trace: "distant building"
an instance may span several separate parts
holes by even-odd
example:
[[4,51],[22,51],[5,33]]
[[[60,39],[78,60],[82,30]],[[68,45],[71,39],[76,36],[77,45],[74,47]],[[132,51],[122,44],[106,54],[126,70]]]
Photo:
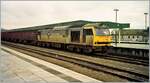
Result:
[[[126,29],[120,30],[121,36],[120,38],[122,39],[120,39],[121,41],[122,42],[149,42],[149,28],[145,29]],[[117,41],[118,39],[118,31],[116,35],[117,35]],[[115,40],[115,35],[113,35],[113,39]]]
[[6,31],[6,29],[2,28],[1,29],[0,27],[1,31]]

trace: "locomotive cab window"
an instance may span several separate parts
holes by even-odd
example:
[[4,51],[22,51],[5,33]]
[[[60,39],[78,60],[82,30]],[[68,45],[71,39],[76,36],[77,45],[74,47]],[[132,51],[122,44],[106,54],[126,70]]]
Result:
[[84,29],[83,31],[84,35],[93,35],[92,29]]
[[109,29],[96,29],[96,35],[110,35],[110,33]]

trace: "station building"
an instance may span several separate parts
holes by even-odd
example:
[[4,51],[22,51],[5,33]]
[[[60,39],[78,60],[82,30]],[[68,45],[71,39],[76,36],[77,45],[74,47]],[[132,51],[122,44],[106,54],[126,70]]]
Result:
[[[124,29],[120,30],[120,36],[121,34],[120,41],[123,42],[141,42],[145,43],[143,42],[148,43],[149,41],[149,27],[146,29]],[[118,39],[118,33],[117,31],[116,37],[117,35],[117,41]],[[115,36],[114,34],[113,34],[112,33],[113,37]],[[113,38],[113,39],[114,39],[114,38]]]

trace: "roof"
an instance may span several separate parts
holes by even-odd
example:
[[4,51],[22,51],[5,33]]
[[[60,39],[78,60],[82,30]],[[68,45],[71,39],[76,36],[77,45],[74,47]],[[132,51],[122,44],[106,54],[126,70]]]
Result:
[[7,32],[11,31],[9,32],[16,31],[35,31],[45,29],[53,29],[54,27],[65,26],[70,26],[65,28],[67,28],[72,27],[70,28],[77,27],[81,27],[85,25],[85,24],[92,23],[90,24],[95,23],[99,24],[96,26],[98,27],[99,26],[103,26],[101,25],[106,26],[108,27],[106,28],[128,28],[129,27],[129,23],[124,24],[112,22],[98,22],[88,21],[82,20],[79,20],[75,21],[66,22],[51,24],[45,25],[35,26],[24,28],[16,29],[8,30]]
[[56,26],[60,26],[71,25],[72,27],[79,26],[83,26],[85,24],[90,22],[91,21],[78,20],[76,21],[64,22],[60,23],[50,24],[45,25],[35,26],[23,28],[16,29],[8,30],[7,31],[7,32],[11,31],[9,32],[15,31],[13,32],[18,31],[35,31],[43,29],[52,29]]
[[1,32],[6,31],[8,31],[6,29],[2,28],[1,27]]
[[98,28],[110,28],[108,29],[114,28],[112,29],[117,28],[129,28],[130,26],[130,24],[128,23],[122,23],[108,22],[98,22],[94,23],[89,23],[83,26],[94,26]]

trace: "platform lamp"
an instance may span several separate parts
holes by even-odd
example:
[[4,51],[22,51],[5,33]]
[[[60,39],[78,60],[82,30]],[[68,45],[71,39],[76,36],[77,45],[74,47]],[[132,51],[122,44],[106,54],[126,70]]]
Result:
[[114,10],[116,14],[115,22],[117,22],[117,14],[118,16],[117,12],[120,10],[118,9],[114,9]]
[[[116,13],[120,10],[119,9],[115,9],[112,11],[115,11],[115,20],[116,24],[117,22],[118,13]],[[115,31],[115,43],[117,47],[117,34],[116,36],[117,31]],[[120,30],[118,30],[118,34],[119,44],[120,42]]]
[[147,17],[148,13],[144,13],[145,17],[145,30],[147,27]]

